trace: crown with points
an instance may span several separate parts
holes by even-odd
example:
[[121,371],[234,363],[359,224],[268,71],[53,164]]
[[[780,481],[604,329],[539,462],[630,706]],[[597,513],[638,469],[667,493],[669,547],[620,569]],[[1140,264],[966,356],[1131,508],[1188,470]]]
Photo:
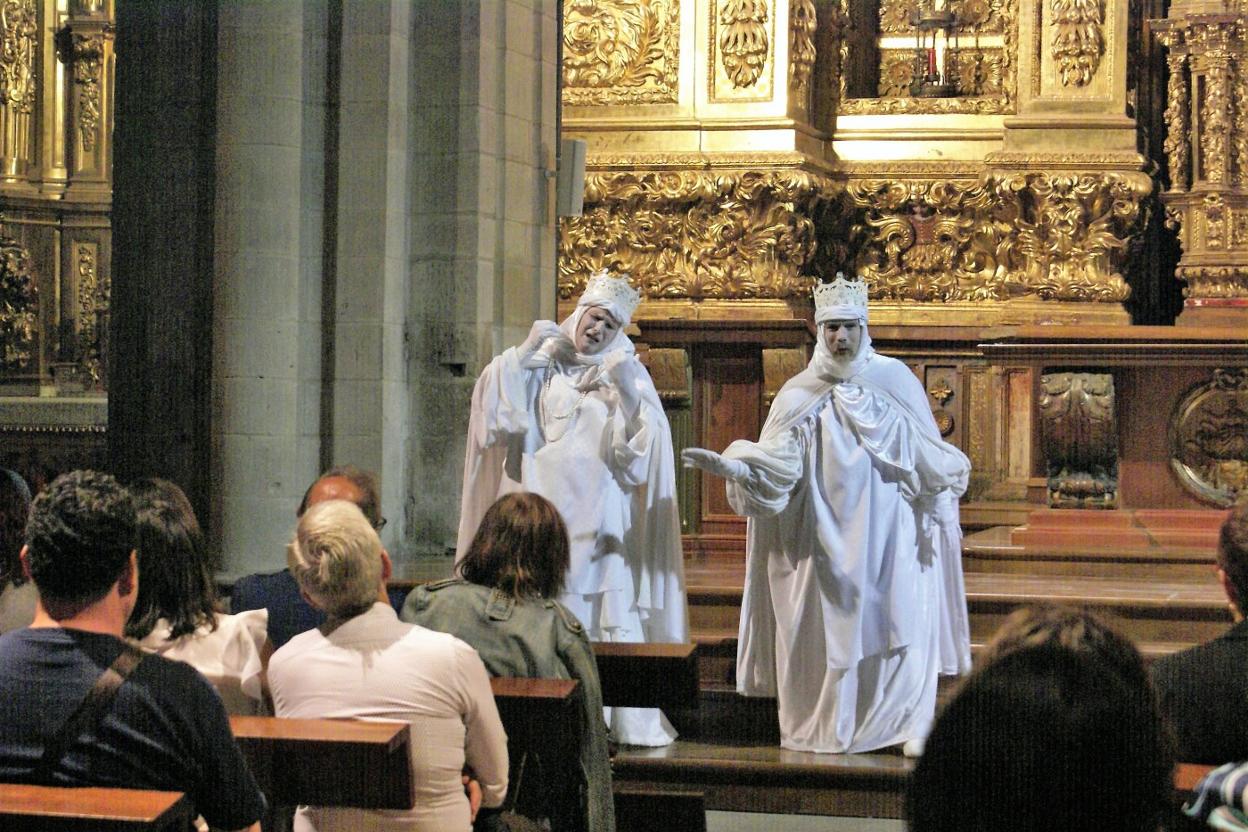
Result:
[[834,281],[817,284],[813,293],[817,319],[821,310],[829,310],[833,308],[860,310],[865,318],[868,295],[867,286],[863,281],[846,279],[843,273],[838,272]]
[[587,286],[578,303],[579,306],[596,305],[608,308],[617,316],[622,318],[621,323],[629,321],[641,300],[640,293],[630,285],[628,273],[622,273],[614,277],[609,274],[605,268],[588,278]]

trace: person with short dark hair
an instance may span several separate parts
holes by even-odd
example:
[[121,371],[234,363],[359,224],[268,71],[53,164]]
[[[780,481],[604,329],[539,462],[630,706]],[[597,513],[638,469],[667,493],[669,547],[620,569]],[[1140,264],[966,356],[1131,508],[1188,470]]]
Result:
[[1248,606],[1248,503],[1241,503],[1231,511],[1221,527],[1217,549],[1217,577],[1226,595],[1234,625],[1217,639],[1160,659],[1152,665],[1153,681],[1157,689],[1162,711],[1175,735],[1179,758],[1182,762],[1217,764],[1248,759],[1248,623],[1244,620]]
[[[233,740],[225,710],[211,685],[189,665],[139,653],[121,638],[134,606],[140,584],[135,509],[129,494],[111,475],[79,470],[57,478],[33,503],[21,559],[39,594],[32,626],[0,636],[0,782],[52,785],[122,787],[186,792],[195,808],[213,827],[226,829],[257,828],[265,802]],[[102,674],[109,667],[123,679],[96,719],[79,724],[69,722]]]
[[[460,577],[414,588],[400,613],[403,620],[457,636],[477,650],[488,671],[497,677],[572,678],[580,682],[583,732],[580,741],[581,756],[572,776],[551,784],[566,767],[566,761],[539,761],[544,777],[533,783],[531,761],[525,764],[524,789],[508,799],[519,813],[543,818],[561,812],[553,797],[568,795],[576,817],[573,827],[594,831],[615,829],[610,766],[600,684],[590,643],[583,626],[558,600],[570,559],[566,527],[555,505],[537,494],[521,492],[502,496],[487,510],[467,551],[456,567]],[[521,761],[513,761],[512,783],[520,780],[514,773]]]
[[261,609],[230,615],[221,611],[201,529],[184,492],[174,483],[158,478],[146,478],[130,486],[137,503],[138,550],[141,579],[136,606],[126,626],[126,636],[137,641],[142,649],[191,664],[214,685],[230,713],[247,715],[266,714],[264,670],[273,648],[266,634],[267,610]]
[[1171,810],[1173,756],[1150,689],[1144,676],[1127,674],[1097,651],[1076,649],[1053,640],[1017,647],[973,671],[937,718],[906,790],[905,814],[910,832],[1051,832],[1156,832]]
[[[289,569],[284,568],[275,572],[247,575],[235,582],[230,594],[230,611],[235,614],[254,609],[266,609],[268,614],[267,631],[274,648],[279,648],[296,635],[322,625],[325,619],[323,614],[307,603]],[[331,499],[343,499],[359,507],[372,527],[379,533],[387,521],[381,514],[379,486],[376,474],[351,465],[342,465],[330,469],[315,480],[305,492],[296,512],[296,517],[300,519],[311,505]]]
[[26,626],[33,620],[36,601],[35,587],[25,576],[19,557],[32,496],[24,479],[13,470],[0,469],[0,633]]

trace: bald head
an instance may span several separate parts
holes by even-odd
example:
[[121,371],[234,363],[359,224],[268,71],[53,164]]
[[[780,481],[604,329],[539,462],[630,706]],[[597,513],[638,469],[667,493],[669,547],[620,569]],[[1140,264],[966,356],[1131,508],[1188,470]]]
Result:
[[297,517],[302,517],[309,507],[315,504],[330,500],[345,500],[358,506],[373,528],[380,528],[383,522],[380,511],[380,503],[376,478],[373,474],[351,466],[344,466],[339,468],[332,469],[324,474],[309,487],[297,511]]

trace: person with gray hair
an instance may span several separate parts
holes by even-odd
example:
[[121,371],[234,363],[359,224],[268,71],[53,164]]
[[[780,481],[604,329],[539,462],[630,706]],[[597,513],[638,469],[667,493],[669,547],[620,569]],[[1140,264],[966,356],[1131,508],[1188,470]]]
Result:
[[326,615],[324,624],[294,637],[273,655],[268,673],[276,716],[292,718],[356,718],[402,720],[412,723],[412,760],[416,801],[413,809],[401,812],[322,807],[300,807],[294,829],[322,832],[389,830],[470,830],[474,812],[463,787],[462,774],[467,769],[480,784],[483,807],[500,806],[506,794],[508,762],[506,740],[483,662],[474,650],[456,637],[401,622],[388,600],[385,584],[392,564],[374,528],[358,506],[342,499],[314,503],[301,518],[287,550],[288,566],[307,600]]

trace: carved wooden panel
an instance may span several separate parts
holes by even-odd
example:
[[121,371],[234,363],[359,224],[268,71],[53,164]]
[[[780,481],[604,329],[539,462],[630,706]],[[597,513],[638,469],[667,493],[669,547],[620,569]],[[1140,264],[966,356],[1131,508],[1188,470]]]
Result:
[[[719,452],[738,438],[757,439],[762,421],[762,369],[758,350],[728,346],[708,345],[695,359],[695,378],[700,380],[696,391],[697,409],[701,420],[699,441],[703,446]],[[723,480],[703,473],[701,480],[701,532],[711,534],[740,533],[744,520],[736,515],[728,504]]]

